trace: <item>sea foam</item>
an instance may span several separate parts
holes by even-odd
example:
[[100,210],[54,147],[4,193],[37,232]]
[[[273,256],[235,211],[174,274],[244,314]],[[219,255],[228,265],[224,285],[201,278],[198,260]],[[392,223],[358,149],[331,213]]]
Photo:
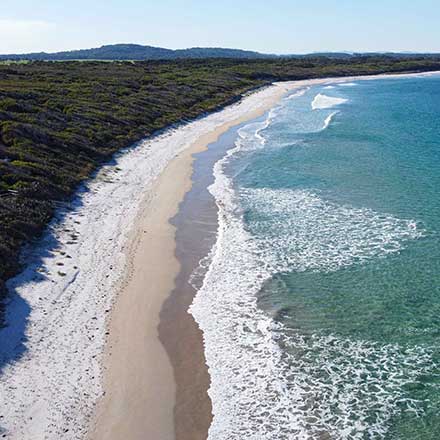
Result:
[[352,82],[344,82],[346,83],[342,82],[344,83],[339,83],[339,86],[348,87],[352,87],[357,86],[357,84]]
[[129,235],[143,202],[147,203],[152,194],[153,183],[170,161],[202,135],[259,107],[273,96],[273,87],[258,91],[234,105],[153,138],[144,141],[116,156],[113,163],[102,168],[96,177],[87,183],[70,205],[60,210],[43,237],[29,252],[24,271],[8,283],[10,295],[5,318],[7,327],[0,329],[0,409],[0,433],[10,439],[85,439],[89,422],[97,400],[102,394],[102,355],[106,337],[106,318],[126,269],[126,259]]
[[[400,251],[407,241],[420,238],[424,234],[415,222],[376,213],[372,210],[330,203],[308,190],[235,188],[232,178],[224,171],[230,161],[247,150],[264,148],[262,125],[254,124],[241,129],[237,144],[214,167],[215,182],[209,189],[217,201],[219,227],[217,241],[211,253],[208,271],[190,309],[204,334],[206,358],[211,378],[209,393],[213,404],[213,420],[209,433],[209,440],[237,440],[241,439],[268,440],[329,438],[344,439],[384,438],[388,419],[402,407],[417,411],[417,403],[404,401],[402,387],[414,380],[417,375],[429,369],[430,354],[421,349],[405,350],[396,345],[388,346],[336,337],[315,335],[304,337],[285,327],[257,307],[257,295],[264,283],[277,273],[288,271],[332,271]],[[256,214],[246,227],[243,217],[244,212]]]
[[333,112],[325,119],[324,124],[322,130],[324,130],[329,127],[330,124],[333,118],[338,112],[336,111],[334,112]]
[[348,101],[348,100],[344,98],[332,97],[319,93],[320,94],[316,95],[311,104],[313,110],[318,109],[324,109],[331,108],[335,106],[339,105]]
[[289,95],[285,98],[285,100],[289,100],[297,98],[304,95],[309,89],[310,91],[310,87],[305,87]]

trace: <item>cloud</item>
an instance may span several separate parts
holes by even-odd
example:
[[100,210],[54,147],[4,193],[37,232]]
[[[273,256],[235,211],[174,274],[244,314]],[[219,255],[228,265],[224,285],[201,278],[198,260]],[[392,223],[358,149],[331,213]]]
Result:
[[0,54],[32,52],[33,51],[39,51],[43,48],[50,46],[51,41],[56,40],[56,26],[52,23],[41,20],[26,20],[4,19],[0,19]]

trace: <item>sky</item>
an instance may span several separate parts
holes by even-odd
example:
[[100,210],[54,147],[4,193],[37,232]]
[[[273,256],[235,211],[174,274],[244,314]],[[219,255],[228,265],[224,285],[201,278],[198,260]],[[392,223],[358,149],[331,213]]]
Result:
[[204,47],[227,47],[254,50],[267,53],[307,53],[319,51],[395,51],[440,52],[440,0],[199,0],[0,0],[0,54],[35,52],[42,51],[50,52],[95,47],[105,44],[134,43],[171,48]]

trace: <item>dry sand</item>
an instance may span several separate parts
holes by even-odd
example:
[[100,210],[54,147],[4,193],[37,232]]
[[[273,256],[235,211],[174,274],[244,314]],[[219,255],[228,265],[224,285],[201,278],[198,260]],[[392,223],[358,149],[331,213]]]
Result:
[[[109,319],[109,336],[104,362],[104,383],[105,395],[98,403],[95,419],[89,432],[90,440],[202,440],[207,438],[207,432],[211,419],[209,399],[206,390],[209,381],[203,359],[202,335],[192,317],[188,315],[184,322],[176,322],[174,328],[181,338],[188,338],[188,345],[194,348],[187,351],[188,360],[179,363],[186,368],[203,370],[193,371],[183,376],[194,376],[193,390],[187,383],[176,386],[175,379],[179,380],[181,373],[174,374],[171,362],[158,336],[158,328],[163,305],[175,287],[175,280],[181,268],[175,254],[175,228],[168,221],[178,213],[179,204],[191,186],[193,154],[202,151],[230,128],[262,115],[271,108],[289,91],[314,84],[376,79],[382,76],[333,78],[277,83],[270,87],[271,93],[265,93],[259,103],[252,110],[245,106],[239,117],[235,113],[228,121],[214,129],[208,130],[170,163],[156,181],[153,189],[145,200],[141,215],[133,229],[130,250],[127,255],[129,270]],[[185,393],[178,400],[180,406],[176,407],[176,392],[179,388]],[[194,402],[194,406],[181,404],[182,398]],[[169,352],[172,343],[167,346]],[[388,75],[398,77],[402,75]]]
[[[160,313],[172,290],[179,266],[175,256],[174,229],[167,221],[177,212],[179,202],[190,185],[192,153],[201,150],[230,127],[257,116],[274,105],[286,90],[321,83],[380,78],[380,76],[314,80],[279,84],[252,94],[237,104],[144,141],[120,153],[93,178],[84,184],[68,207],[61,207],[40,241],[30,249],[24,271],[7,283],[10,293],[5,318],[6,326],[0,330],[2,369],[0,377],[0,434],[12,440],[33,439],[167,439],[177,435],[180,440],[204,438],[210,419],[206,390],[209,379],[204,368],[200,333],[194,323],[183,325],[183,318],[176,319],[175,332],[193,347],[181,365],[194,374],[194,385],[190,379],[183,386],[157,336]],[[169,357],[174,360],[173,353],[167,344]],[[185,425],[174,420],[188,420]],[[106,393],[102,399],[103,386]]]
[[[172,367],[166,352],[158,337],[158,327],[162,305],[175,286],[174,281],[179,271],[179,264],[175,256],[175,229],[168,221],[177,213],[179,204],[191,186],[193,154],[203,150],[223,133],[232,127],[260,116],[276,104],[287,91],[295,86],[291,82],[272,86],[272,93],[253,110],[244,112],[240,117],[229,121],[214,130],[201,135],[198,140],[171,162],[157,180],[149,199],[145,201],[141,216],[134,228],[129,255],[128,275],[109,318],[109,336],[104,363],[104,383],[105,395],[99,403],[94,424],[89,436],[94,440],[135,440],[139,439],[170,440],[175,438],[174,410],[176,387]],[[188,418],[200,418],[196,432],[179,432],[179,440],[206,438],[210,419],[209,400],[205,411],[199,415],[190,414]],[[200,353],[189,352],[187,356],[202,356]],[[200,333],[197,351],[201,351]],[[200,426],[206,426],[206,432],[200,431]],[[201,390],[194,390],[199,396]],[[176,332],[179,327],[176,322]]]

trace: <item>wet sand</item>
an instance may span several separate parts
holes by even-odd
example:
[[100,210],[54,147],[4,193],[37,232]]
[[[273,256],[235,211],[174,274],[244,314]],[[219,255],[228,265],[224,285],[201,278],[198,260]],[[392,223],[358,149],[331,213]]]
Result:
[[[212,170],[215,163],[223,157],[227,150],[233,147],[237,134],[236,126],[219,137],[217,141],[209,145],[207,150],[194,155],[195,159],[193,166],[192,185],[191,190],[187,192],[179,208],[179,213],[170,221],[176,228],[176,256],[180,264],[180,271],[175,281],[175,288],[164,304],[161,312],[159,328],[159,336],[170,358],[174,371],[176,386],[176,401],[174,410],[175,426],[175,435],[177,440],[205,440],[212,419],[211,410],[211,403],[206,391],[209,387],[210,380],[205,361],[202,336],[198,327],[188,309],[203,279],[204,271],[199,269],[199,261],[207,257],[216,240],[217,226],[217,208],[214,200],[207,188],[214,180]],[[196,276],[190,276],[197,270]]]
[[[191,188],[193,154],[204,150],[232,127],[260,116],[276,104],[287,91],[296,86],[286,83],[274,86],[254,108],[243,111],[241,115],[200,136],[190,147],[170,162],[149,193],[138,221],[134,228],[127,257],[129,262],[127,275],[112,311],[108,324],[109,336],[104,361],[104,384],[105,394],[98,404],[96,415],[89,432],[89,438],[96,440],[148,439],[155,440],[166,440],[171,439],[188,440],[206,439],[211,417],[208,393],[209,379],[203,356],[202,336],[193,319],[187,312],[193,293],[189,287],[175,290],[176,286],[182,286],[179,279],[180,265],[176,256],[175,227],[169,222],[178,212],[180,202]],[[160,338],[157,332],[161,315],[162,319]],[[190,266],[185,266],[186,274]]]
[[[286,90],[321,83],[379,79],[384,76],[310,80],[282,84],[255,93],[235,105],[141,142],[136,147],[123,150],[93,178],[86,182],[69,206],[61,207],[42,238],[31,250],[24,271],[7,283],[11,293],[5,316],[6,327],[0,329],[2,368],[0,381],[1,433],[11,439],[40,438],[57,440],[61,438],[150,439],[169,439],[196,432],[202,439],[211,419],[206,391],[209,381],[204,365],[200,332],[186,314],[185,307],[191,297],[191,290],[181,290],[181,303],[171,299],[163,309],[161,334],[166,350],[159,339],[158,326],[163,305],[176,286],[174,282],[180,271],[180,262],[190,261],[189,254],[180,256],[179,243],[176,258],[175,227],[168,222],[178,211],[179,204],[191,186],[192,154],[203,149],[234,125],[258,117],[277,102]],[[168,334],[163,332],[169,320],[174,323]],[[179,312],[174,320],[168,311],[174,308]],[[178,278],[175,298],[183,280]],[[182,343],[173,342],[176,333]],[[144,210],[138,211],[142,199]]]

